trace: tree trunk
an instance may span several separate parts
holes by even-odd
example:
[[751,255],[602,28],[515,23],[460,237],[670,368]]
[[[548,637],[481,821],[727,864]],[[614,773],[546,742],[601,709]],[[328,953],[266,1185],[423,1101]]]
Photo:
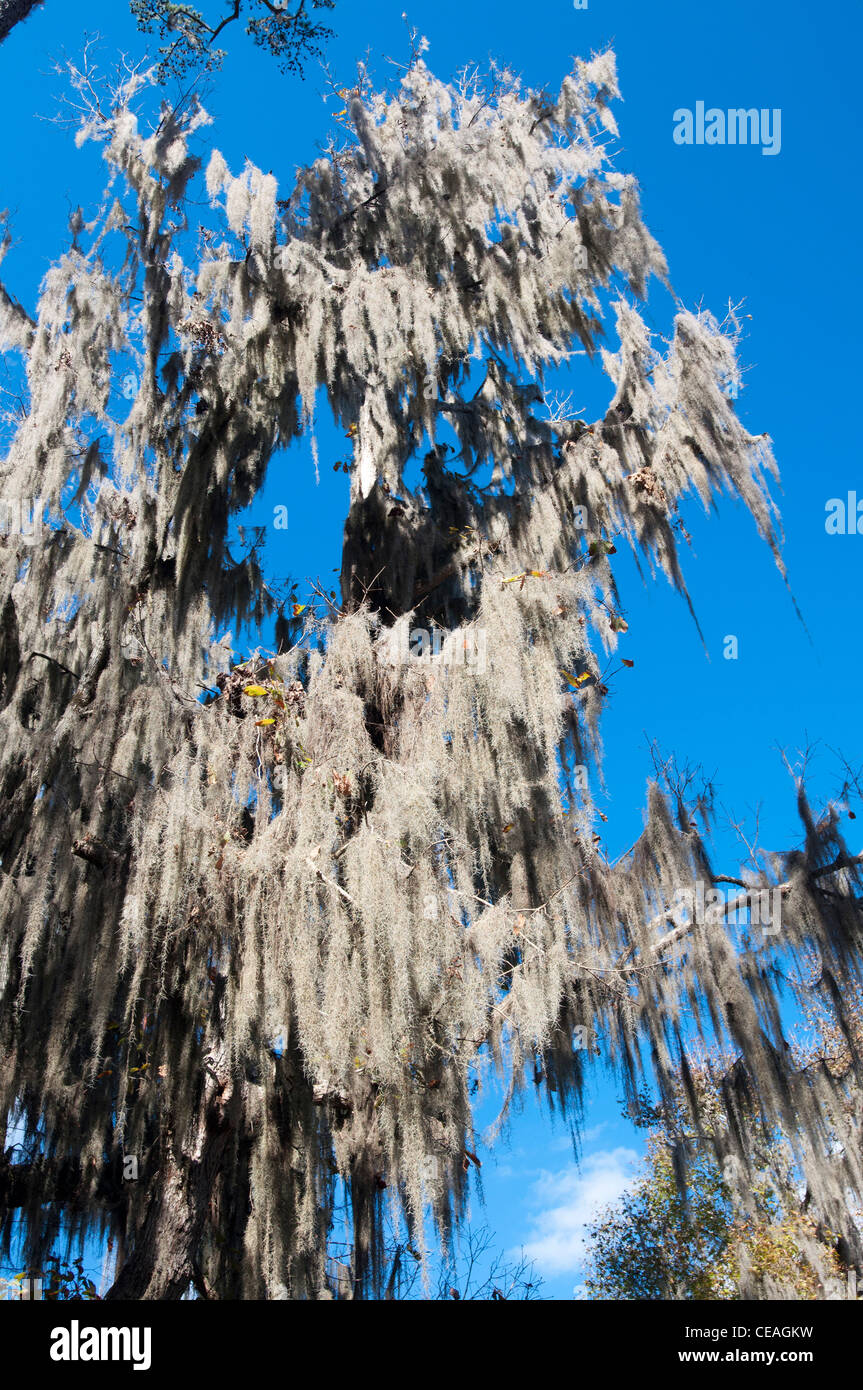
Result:
[[220,1048],[208,1054],[207,1076],[195,1138],[185,1149],[176,1147],[170,1134],[166,1136],[162,1148],[160,1168],[151,1202],[129,1258],[122,1265],[106,1300],[179,1300],[193,1282],[203,1296],[209,1296],[199,1266],[200,1249],[214,1191],[228,1149],[234,1137],[242,1104],[240,1093],[232,1085]]
[[132,1253],[122,1266],[114,1283],[105,1296],[107,1300],[179,1300],[193,1282],[200,1290],[201,1279],[197,1259],[211,1195],[230,1135],[227,1129],[209,1138],[199,1160],[186,1160],[170,1151],[165,1154],[164,1173]]

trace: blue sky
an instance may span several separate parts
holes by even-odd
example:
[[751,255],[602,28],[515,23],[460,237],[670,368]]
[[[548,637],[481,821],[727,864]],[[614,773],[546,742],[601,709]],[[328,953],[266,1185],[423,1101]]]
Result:
[[[862,763],[859,715],[861,672],[859,621],[851,610],[859,592],[863,535],[827,535],[825,503],[863,486],[857,425],[860,300],[859,66],[861,11],[837,0],[745,0],[707,7],[688,0],[590,0],[585,10],[565,0],[490,5],[469,0],[338,0],[327,58],[339,86],[350,80],[357,57],[367,57],[383,81],[393,73],[385,57],[406,58],[404,12],[431,44],[426,59],[441,77],[493,56],[535,86],[557,86],[576,56],[613,44],[624,101],[617,106],[616,167],[640,178],[645,219],[667,255],[675,295],[690,308],[702,303],[722,317],[728,302],[745,300],[744,384],[737,408],[751,432],[771,434],[782,477],[780,502],[790,582],[809,631],[800,624],[771,557],[740,508],[728,501],[711,518],[692,508],[686,520],[694,545],[684,567],[705,639],[704,647],[682,601],[663,584],[644,590],[631,564],[619,564],[620,591],[631,628],[620,651],[636,664],[616,681],[604,727],[609,853],[625,850],[639,832],[650,766],[648,738],[714,775],[722,804],[740,818],[761,803],[761,843],[779,849],[798,839],[792,787],[779,753],[821,741],[811,768],[815,794],[830,795],[838,772],[827,745]],[[16,244],[4,265],[5,282],[29,308],[52,257],[66,245],[66,219],[77,201],[93,212],[103,183],[97,147],[76,151],[70,132],[48,121],[65,89],[52,61],[81,54],[81,6],[50,0],[0,49],[0,127],[4,132],[0,204],[10,207]],[[529,1248],[555,1297],[567,1297],[578,1282],[579,1227],[592,1203],[618,1193],[641,1147],[640,1135],[618,1117],[616,1086],[599,1070],[588,1102],[583,1164],[576,1170],[565,1126],[554,1126],[530,1098],[493,1151],[481,1150],[486,1209],[474,1202],[476,1219],[495,1228],[501,1246]],[[247,157],[289,186],[296,166],[314,157],[332,119],[322,76],[312,63],[304,83],[285,77],[238,32],[228,30],[229,59],[205,102],[215,121],[206,136],[236,171]],[[276,460],[253,520],[264,521],[281,502],[290,509],[287,533],[270,529],[269,566],[273,574],[329,579],[338,562],[348,480],[331,466],[344,452],[344,439],[322,418],[320,484],[305,445]],[[781,110],[781,150],[769,157],[758,146],[678,145],[673,141],[673,112],[701,101],[714,107]],[[138,57],[145,47],[123,0],[89,0],[88,30],[101,36],[101,65],[109,70],[119,50]],[[564,383],[589,416],[602,412],[610,393],[602,374],[586,367]],[[674,305],[666,290],[653,287],[649,320],[665,333]],[[717,839],[717,861],[731,873],[741,858],[727,829]],[[723,641],[731,633],[739,639],[738,660],[723,659]],[[223,10],[222,0],[197,0],[209,15]]]

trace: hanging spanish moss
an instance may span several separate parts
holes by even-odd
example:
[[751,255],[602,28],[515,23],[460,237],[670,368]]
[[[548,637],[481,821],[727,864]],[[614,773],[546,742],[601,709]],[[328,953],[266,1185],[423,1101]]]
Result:
[[[612,557],[629,547],[648,578],[664,575],[683,593],[681,504],[739,497],[781,566],[770,444],[738,421],[727,389],[737,375],[736,324],[680,308],[667,343],[648,330],[638,306],[667,265],[640,217],[636,181],[611,167],[615,62],[608,52],[575,66],[555,97],[526,90],[507,72],[444,84],[417,57],[392,91],[375,91],[363,70],[347,100],[347,135],[280,191],[273,176],[198,157],[207,116],[193,101],[143,129],[144,75],[101,98],[79,74],[83,140],[101,141],[111,183],[98,219],[72,218],[70,245],[46,275],[33,316],[0,290],[1,345],[24,360],[23,408],[7,425],[0,493],[35,502],[29,522],[3,536],[0,641],[0,1110],[16,1140],[0,1167],[6,1241],[21,1218],[36,1262],[63,1230],[112,1238],[118,1261],[110,1297],[318,1298],[336,1295],[326,1253],[341,1204],[351,1213],[349,1297],[381,1297],[388,1279],[387,1214],[422,1256],[431,1226],[446,1246],[461,1220],[477,1160],[471,1108],[476,1085],[501,1084],[510,1097],[537,1080],[578,1121],[593,1036],[630,1101],[649,1085],[698,1112],[699,1088],[686,1085],[686,1047],[696,1038],[731,1055],[711,1133],[742,1208],[751,1189],[750,1117],[793,1137],[812,1207],[861,1262],[847,1194],[862,1189],[856,1050],[843,1067],[797,1066],[783,1036],[776,963],[816,955],[816,984],[843,1013],[839,980],[860,981],[860,872],[833,816],[815,823],[800,785],[804,848],[772,859],[756,881],[781,904],[781,926],[740,945],[722,912],[698,911],[696,885],[717,886],[699,823],[657,782],[637,845],[614,865],[599,851],[593,798],[606,663],[626,628]],[[272,474],[298,466],[289,444],[313,433],[322,391],[354,450],[339,596],[298,617],[267,588],[256,549],[236,560],[228,529]],[[543,372],[597,356],[612,382],[607,413],[592,424],[544,404]],[[227,628],[261,633],[260,654],[237,668],[217,636]],[[192,198],[212,204],[203,238],[188,223]]]

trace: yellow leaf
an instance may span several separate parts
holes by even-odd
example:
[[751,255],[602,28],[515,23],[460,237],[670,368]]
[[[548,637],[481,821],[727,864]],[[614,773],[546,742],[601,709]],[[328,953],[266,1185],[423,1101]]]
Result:
[[574,690],[592,678],[590,673],[586,672],[576,677],[563,668],[559,668],[567,681]]
[[292,612],[294,617],[299,616],[306,609],[307,605],[303,604],[294,604],[292,607]]
[[260,727],[265,726],[272,725],[277,721],[272,717],[267,717],[269,718],[264,718],[255,722],[255,727]]
[[344,117],[347,113],[347,108],[345,108],[336,114],[336,118]]
[[269,693],[265,687],[253,684],[244,688],[243,693],[248,696],[253,697],[259,697],[267,695]]
[[515,823],[509,823],[503,827],[503,833],[507,833],[512,830]]
[[507,578],[501,582],[508,584],[524,578],[524,574],[523,572]]

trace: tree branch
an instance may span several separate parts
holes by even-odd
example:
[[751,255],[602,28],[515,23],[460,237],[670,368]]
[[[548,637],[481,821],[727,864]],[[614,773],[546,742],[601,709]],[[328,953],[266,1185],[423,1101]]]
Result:
[[[769,891],[789,892],[793,886],[790,880],[780,884],[759,884],[747,885],[742,881],[731,876],[717,875],[713,881],[737,884],[747,889],[723,906],[722,916],[739,907],[745,907],[751,893]],[[808,876],[812,879],[820,879],[845,868],[850,868],[863,862],[863,853],[853,856],[839,856],[829,864],[820,868],[811,870]],[[651,945],[649,949],[650,956],[656,956],[665,948],[689,933],[697,923],[692,921],[679,925]],[[648,923],[648,930],[671,919],[674,909],[670,908]],[[627,963],[636,950],[636,944],[632,943],[617,963],[614,969],[620,969]]]
[[234,0],[234,7],[233,12],[225,17],[214,30],[210,30],[211,35],[210,44],[212,44],[225,27],[239,17],[241,6],[241,0]]
[[[58,1162],[41,1154],[32,1160],[13,1163],[9,1158],[13,1150],[9,1149],[4,1153],[0,1152],[0,1207],[11,1209],[27,1207],[32,1202],[34,1191],[38,1191],[40,1204],[52,1202],[67,1205],[80,1203],[86,1180],[85,1172],[77,1161],[68,1159]],[[94,1200],[105,1205],[116,1205],[124,1198],[122,1183],[110,1165],[106,1163],[93,1195]]]
[[73,677],[77,681],[81,679],[77,674],[54,657],[44,653],[35,650],[30,652],[28,660],[34,657],[39,657],[50,662],[66,673]]

